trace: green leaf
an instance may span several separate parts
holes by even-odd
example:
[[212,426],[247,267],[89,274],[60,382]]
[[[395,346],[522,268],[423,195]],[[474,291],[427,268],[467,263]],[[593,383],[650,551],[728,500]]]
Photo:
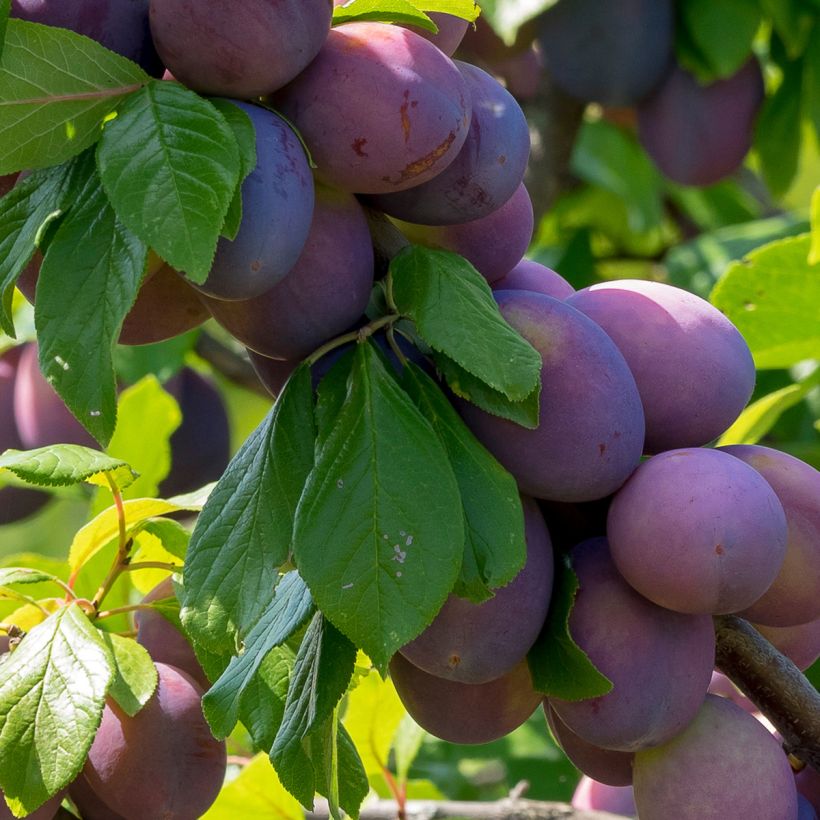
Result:
[[250,734],[256,748],[269,752],[272,747],[283,718],[289,683],[295,661],[295,653],[287,644],[275,648],[264,658],[256,674],[249,682],[240,698],[239,718]]
[[303,742],[314,730],[318,730],[333,714],[336,705],[344,694],[352,676],[357,649],[318,611],[310,623],[298,651],[288,691],[283,720],[270,753],[271,760],[285,786],[306,808],[311,809],[317,786],[317,774],[310,756],[303,747]]
[[10,4],[11,0],[0,0],[0,57],[2,57],[2,52],[5,38],[6,30],[10,12]]
[[158,518],[144,522],[139,532],[149,534],[157,538],[165,550],[173,556],[181,560],[185,559],[190,538],[190,534],[186,528],[176,521],[165,518]]
[[489,413],[509,420],[529,429],[536,429],[539,423],[540,385],[522,401],[511,401],[501,393],[484,384],[481,380],[473,376],[443,354],[434,354],[433,358],[454,394],[474,404]]
[[820,264],[809,265],[807,261],[811,242],[809,234],[771,243],[749,254],[744,261],[732,264],[711,293],[711,302],[735,324],[748,343],[758,368],[787,368],[802,360],[820,357]]
[[106,693],[113,676],[113,660],[98,631],[90,622],[79,606],[73,604],[62,608],[29,632],[17,648],[3,664],[0,679],[0,787],[13,813],[30,813],[72,781],[82,767],[101,719]]
[[390,678],[384,679],[371,671],[348,696],[344,724],[360,754],[363,766],[368,778],[381,779],[389,761],[389,754],[397,731],[407,712],[398,695]]
[[531,394],[538,384],[542,364],[540,355],[504,321],[494,300],[489,285],[467,260],[457,254],[414,246],[402,250],[391,262],[390,270],[393,282],[393,296],[400,312],[414,321],[420,336],[431,348],[446,355],[474,376],[513,400],[522,400]]
[[85,183],[78,192],[76,202],[60,224],[46,251],[38,280],[35,319],[39,348],[40,367],[45,377],[84,427],[105,446],[110,440],[116,424],[116,385],[112,354],[124,318],[135,301],[145,271],[148,248],[119,222],[105,195],[95,170],[93,156],[89,153],[81,161],[87,172]]
[[787,386],[764,396],[746,407],[738,418],[719,439],[718,446],[741,444],[757,444],[772,428],[786,411],[802,402],[820,383],[820,370],[816,370],[810,377],[799,383]]
[[477,440],[432,379],[413,363],[408,363],[403,372],[403,386],[435,430],[446,450],[459,488],[464,512],[466,540],[461,575],[454,592],[477,603],[492,597],[491,590],[507,585],[522,568],[526,559],[523,512],[519,492],[515,480]]
[[820,263],[820,186],[818,186],[813,193],[811,201],[811,240],[808,261],[811,266]]
[[277,586],[274,597],[246,638],[244,652],[232,659],[226,671],[203,698],[203,710],[215,736],[221,740],[230,734],[238,720],[242,695],[256,674],[269,652],[289,639],[307,620],[314,610],[313,602],[309,591],[297,572],[290,572],[284,576]]
[[642,232],[658,228],[662,225],[663,214],[661,177],[638,142],[635,136],[606,121],[601,120],[596,122],[584,122],[574,146],[571,164],[572,171],[581,178],[621,197],[627,208],[630,229],[635,232]]
[[58,164],[80,153],[99,139],[103,120],[128,97],[149,80],[148,75],[132,61],[110,51],[95,41],[67,30],[11,19],[8,23],[0,68],[0,174]]
[[574,701],[606,694],[613,688],[611,682],[597,670],[583,650],[578,646],[570,635],[568,621],[579,585],[577,576],[566,559],[556,563],[556,574],[548,616],[541,634],[528,654],[528,662],[535,690],[548,696]]
[[317,429],[317,438],[316,445],[317,451],[321,448],[334,428],[336,420],[348,393],[348,384],[354,361],[355,350],[349,350],[339,359],[322,379],[318,386],[315,413]]
[[438,29],[435,23],[409,0],[351,0],[343,5],[334,7],[333,24],[335,26],[347,23],[369,21],[409,25],[435,33]]
[[357,347],[349,391],[334,426],[317,455],[317,463],[309,477],[297,511],[294,535],[295,560],[319,607],[335,625],[367,653],[381,669],[398,648],[421,632],[440,608],[454,584],[463,556],[464,528],[459,491],[445,451],[432,428],[389,373],[369,342]]
[[0,471],[7,470],[26,482],[37,486],[52,487],[68,486],[86,482],[100,486],[108,486],[107,474],[120,487],[127,487],[136,477],[136,473],[122,460],[113,458],[101,452],[77,445],[55,445],[28,451],[8,450],[0,456]]
[[807,46],[804,58],[804,94],[803,101],[806,115],[813,126],[817,139],[820,140],[820,24],[815,24],[810,41]]
[[[155,376],[150,375],[122,391],[119,396],[117,406],[118,424],[106,451],[112,456],[121,458],[134,466],[140,476],[123,495],[127,498],[154,497],[158,494],[160,482],[168,475],[171,464],[170,437],[183,420],[177,401],[164,390]],[[97,501],[96,512],[102,510]],[[102,495],[102,504],[108,500]]]
[[400,783],[407,782],[411,767],[421,749],[426,733],[412,718],[408,713],[403,718],[394,737],[393,745],[396,769],[396,776]]
[[239,178],[221,231],[222,235],[230,240],[234,240],[239,230],[242,218],[242,204],[241,187],[243,182],[256,166],[257,162],[255,129],[251,120],[247,113],[226,99],[216,98],[210,100],[211,104],[218,110],[234,133],[239,151],[240,169]]
[[510,45],[515,42],[519,29],[526,23],[535,18],[556,4],[557,0],[479,0],[483,15],[496,33]]
[[116,118],[106,125],[98,150],[98,162],[104,187],[120,219],[174,268],[185,272],[197,283],[204,282],[211,268],[219,236],[239,180],[240,154],[233,130],[213,105],[178,83],[153,81],[127,100]]
[[806,6],[803,0],[759,0],[765,13],[771,17],[775,30],[786,47],[787,56],[791,59],[795,59],[803,53],[812,30],[815,15]]
[[236,632],[246,632],[252,627],[271,598],[277,578],[277,567],[288,559],[295,511],[305,481],[313,465],[314,454],[313,395],[309,368],[301,366],[292,375],[270,413],[239,451],[214,489],[197,523],[187,553],[185,569],[186,586],[182,619],[195,641],[213,651],[222,652],[233,642]]
[[14,584],[31,584],[44,582],[57,581],[56,577],[52,573],[34,569],[22,567],[9,567],[0,569],[0,587],[5,587]]
[[802,108],[802,85],[803,75],[800,62],[790,62],[783,66],[783,79],[776,91],[767,97],[757,118],[754,139],[754,146],[759,156],[765,180],[773,195],[778,198],[788,190],[797,171],[801,140],[801,130],[799,126]]
[[76,162],[34,172],[16,185],[10,192],[0,199],[0,299],[2,303],[0,313],[0,326],[7,335],[15,336],[11,307],[14,285],[33,254],[45,226],[60,214],[69,201],[69,197],[75,184]]
[[[677,6],[679,28],[678,37],[684,36],[697,53],[699,64],[694,65],[684,57],[683,64],[688,68],[696,70],[702,80],[709,81],[730,76],[738,71],[751,54],[752,43],[761,21],[761,13],[757,0],[723,0],[719,4],[708,0],[682,0]],[[704,66],[708,71],[697,71]]]
[[113,633],[100,632],[101,637],[110,651],[114,661],[115,671],[108,693],[128,716],[133,717],[145,706],[155,692],[158,681],[157,669],[147,650],[133,639],[124,637]]
[[239,818],[246,820],[304,820],[304,813],[298,801],[289,794],[282,785],[266,754],[259,754],[247,765],[243,768],[239,775],[221,790],[215,802],[203,816],[203,820],[235,820]]

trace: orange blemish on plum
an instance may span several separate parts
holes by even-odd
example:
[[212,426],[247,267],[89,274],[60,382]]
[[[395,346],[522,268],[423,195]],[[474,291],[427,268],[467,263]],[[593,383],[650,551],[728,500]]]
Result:
[[715,554],[720,555],[724,554],[724,549],[721,543],[715,546]]
[[351,147],[359,157],[364,157],[370,156],[362,149],[367,142],[367,138],[359,137],[354,140]]
[[392,180],[388,177],[383,178],[384,181],[391,182],[400,183],[415,177],[431,168],[449,149],[455,140],[455,133],[451,131],[447,138],[438,146],[426,155],[415,161],[407,165],[397,180]]
[[404,97],[404,102],[401,106],[400,113],[402,125],[402,129],[404,133],[405,142],[408,142],[410,137],[411,125],[410,119],[408,113],[408,109],[410,106],[409,91],[405,91],[403,95]]

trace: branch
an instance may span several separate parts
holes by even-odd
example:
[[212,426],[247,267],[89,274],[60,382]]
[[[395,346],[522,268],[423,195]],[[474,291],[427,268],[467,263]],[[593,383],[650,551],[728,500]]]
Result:
[[[473,820],[617,820],[617,816],[606,812],[577,809],[565,803],[549,802],[507,798],[494,802],[440,801],[406,801],[405,820],[446,820],[450,818],[469,818]],[[390,800],[378,800],[364,805],[359,816],[361,820],[397,820],[397,802]],[[305,814],[306,820],[329,820],[326,801],[318,801],[314,811]]]
[[780,734],[786,751],[820,771],[820,695],[798,668],[775,648],[745,620],[732,615],[714,617],[717,646],[716,664],[768,718]]

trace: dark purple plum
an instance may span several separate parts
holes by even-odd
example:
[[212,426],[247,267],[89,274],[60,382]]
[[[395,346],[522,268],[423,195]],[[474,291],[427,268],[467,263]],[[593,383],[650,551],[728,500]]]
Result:
[[611,558],[606,539],[596,538],[578,544],[571,553],[572,566],[578,577],[580,586],[569,619],[569,633],[594,664],[614,685],[606,695],[575,701],[551,698],[550,705],[562,722],[583,740],[595,746],[630,753],[665,742],[682,730],[696,715],[706,694],[714,665],[715,641],[711,617],[684,615],[657,606],[634,591],[619,574]]
[[628,817],[634,817],[637,811],[635,806],[634,793],[632,785],[614,786],[599,782],[585,775],[578,784],[571,800],[571,805],[577,809],[601,812]]
[[68,29],[97,41],[106,47],[140,64],[145,69],[155,75],[162,74],[162,69],[150,34],[148,16],[149,0],[11,0],[11,16],[32,22]]
[[665,744],[636,753],[633,783],[637,808],[641,820],[703,820],[707,818],[765,818],[769,820],[794,820],[797,816],[797,792],[788,759],[775,738],[754,718],[728,699],[709,694],[695,719],[678,735]]
[[808,464],[790,455],[767,447],[755,445],[738,445],[719,448],[754,468],[772,488],[783,506],[786,517],[788,532],[785,559],[774,582],[756,602],[739,614],[751,622],[777,627],[795,626],[817,620],[820,616],[820,472]]
[[[25,349],[22,345],[0,353],[0,453],[8,449],[24,449],[16,424],[14,412],[14,384],[21,355]],[[29,517],[43,507],[51,497],[46,493],[22,487],[10,486],[0,489],[0,525],[11,523]]]
[[158,662],[159,683],[156,692],[143,709],[131,718],[113,702],[108,702],[82,773],[98,798],[113,811],[129,820],[153,820],[164,817],[180,820],[196,820],[211,806],[221,789],[226,769],[226,746],[212,737],[201,708],[202,689],[185,672]]
[[748,346],[738,331],[721,312],[696,295],[663,283],[634,280],[622,280],[592,285],[569,297],[566,302],[587,315],[603,328],[623,353],[638,386],[646,417],[646,451],[652,453],[675,448],[701,446],[720,435],[734,422],[751,396],[755,381],[755,367]]
[[522,290],[545,294],[559,300],[564,300],[573,295],[576,290],[560,274],[537,262],[523,258],[508,274],[501,279],[493,283],[493,290]]
[[83,774],[81,773],[69,787],[69,796],[78,809],[83,820],[125,820],[123,816],[110,809],[98,796],[94,791]]
[[390,673],[400,698],[411,716],[421,727],[435,736],[452,743],[467,744],[478,744],[491,742],[507,735],[526,721],[544,698],[534,690],[527,663],[523,661],[501,678],[482,684],[465,684],[436,677],[417,668],[400,654],[396,654],[390,662]]
[[820,657],[820,618],[808,623],[789,627],[773,627],[754,624],[755,628],[779,651],[790,659],[799,668],[804,671],[814,664]]
[[397,26],[368,22],[347,24],[333,29],[316,59],[295,80],[275,96],[276,107],[295,124],[303,136],[318,167],[317,174],[325,183],[351,192],[376,194],[404,190],[433,178],[455,159],[467,136],[470,119],[469,95],[464,79],[451,60],[429,42],[413,32]]
[[674,4],[671,0],[613,0],[603,3],[598,0],[573,0],[556,4],[540,18],[539,40],[547,70],[557,86],[570,95],[584,102],[592,101],[607,105],[632,105],[650,93],[662,80],[672,60],[673,50]]
[[543,514],[555,546],[563,551],[567,551],[582,541],[592,538],[606,535],[606,522],[611,496],[593,501],[580,503],[572,503],[540,501],[539,506]]
[[630,786],[632,782],[632,765],[635,753],[617,751],[594,746],[581,738],[567,727],[557,716],[547,700],[543,706],[548,726],[555,740],[573,765],[590,778],[603,784],[616,787]]
[[373,285],[374,255],[367,220],[363,209],[351,194],[319,186],[316,190],[316,200],[310,232],[300,257],[288,274],[271,289],[250,300],[228,301],[206,298],[205,303],[215,319],[244,345],[269,358],[299,360],[330,339],[343,333],[364,314]]
[[461,43],[470,25],[468,21],[451,14],[436,12],[429,12],[428,15],[438,27],[438,33],[433,33],[424,29],[413,27],[409,27],[414,31],[437,46],[446,56],[452,56]]
[[[210,687],[210,683],[198,661],[191,645],[185,637],[170,621],[157,611],[141,610],[135,614],[135,623],[137,630],[136,639],[149,653],[154,662],[172,666],[185,672],[205,691]],[[146,604],[165,599],[175,597],[173,583],[170,576],[152,590],[140,602]]]
[[13,173],[8,175],[0,175],[0,197],[5,196],[15,185],[18,177],[18,173]]
[[160,487],[160,492],[166,497],[188,492],[219,479],[227,467],[230,457],[230,429],[225,405],[217,389],[208,381],[193,370],[186,368],[169,380],[164,387],[178,402],[183,418],[182,423],[171,436],[171,471]]
[[427,226],[397,221],[399,228],[411,241],[424,246],[452,251],[466,257],[480,273],[492,284],[505,276],[520,262],[532,239],[534,220],[532,202],[523,183],[505,204],[487,216],[480,219],[458,225],[438,226]]
[[506,321],[542,354],[540,424],[534,431],[487,413],[464,401],[458,401],[459,411],[476,436],[515,477],[523,493],[547,500],[573,502],[603,499],[621,486],[638,464],[643,445],[644,419],[637,388],[623,356],[605,333],[593,321],[565,303],[540,294],[523,291],[495,291],[494,296]]
[[761,70],[756,58],[751,58],[735,75],[704,86],[691,74],[677,65],[664,82],[638,108],[638,134],[641,143],[664,174],[682,185],[703,186],[715,183],[738,169],[752,145],[755,119],[764,99],[764,84]]
[[259,380],[273,397],[277,397],[284,387],[288,379],[298,365],[298,361],[274,359],[263,356],[250,349],[246,349],[251,364]]
[[77,444],[97,449],[98,445],[69,410],[41,373],[38,362],[38,347],[33,343],[25,346],[20,357],[14,389],[14,415],[21,442],[25,449],[34,449],[62,443]]
[[238,234],[232,241],[223,236],[219,241],[213,266],[205,283],[196,287],[210,297],[225,299],[250,299],[267,291],[283,279],[296,263],[308,237],[314,208],[314,184],[303,146],[291,127],[278,115],[261,107],[241,102],[231,101],[251,118],[256,134],[257,165],[242,184],[242,220]]
[[820,773],[809,765],[800,772],[795,775],[796,784],[799,795],[803,796],[812,806],[816,811],[820,811]]
[[456,61],[456,65],[466,81],[472,109],[472,119],[467,137],[455,160],[431,180],[408,190],[374,197],[372,201],[379,210],[405,221],[426,225],[451,225],[474,221],[488,216],[509,200],[522,183],[530,151],[529,128],[523,112],[513,96],[491,75],[467,63]]
[[536,503],[531,499],[522,496],[527,548],[526,564],[513,581],[495,592],[495,596],[479,605],[451,594],[434,620],[418,637],[401,649],[401,654],[417,667],[435,676],[465,683],[482,684],[498,678],[507,673],[524,658],[541,631],[548,611],[553,581],[553,553],[549,533]]
[[150,27],[157,50],[176,80],[201,93],[250,99],[272,93],[297,76],[317,55],[329,33],[332,14],[331,0],[155,0],[150,1]]
[[780,570],[786,554],[787,528],[784,510],[774,491],[759,473],[739,459],[719,450],[687,448],[660,453],[643,463],[616,494],[609,509],[607,530],[614,560],[620,572],[637,591],[659,605],[684,613],[719,614],[737,612],[750,606],[769,588]]
[[814,807],[808,799],[798,792],[798,811],[797,820],[817,820],[817,814]]

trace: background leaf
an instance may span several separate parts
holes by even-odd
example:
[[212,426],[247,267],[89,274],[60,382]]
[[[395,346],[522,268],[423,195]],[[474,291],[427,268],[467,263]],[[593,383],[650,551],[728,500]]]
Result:
[[125,487],[137,476],[125,462],[94,450],[77,445],[55,445],[49,447],[28,451],[16,451],[10,450],[0,456],[0,470],[6,469],[24,481],[38,486],[53,487],[68,486],[84,482],[88,482],[102,486],[108,486],[105,476],[108,472],[118,486]]
[[211,268],[218,238],[239,181],[240,155],[234,131],[211,103],[177,83],[153,81],[128,99],[114,120],[106,125],[98,150],[98,161],[103,184],[120,220],[174,268],[186,273],[197,283],[204,282]]
[[148,75],[133,62],[108,50],[95,41],[62,28],[49,27],[16,19],[9,19],[0,64],[0,174],[58,164],[80,153],[99,139],[103,121],[117,106],[149,80]]

